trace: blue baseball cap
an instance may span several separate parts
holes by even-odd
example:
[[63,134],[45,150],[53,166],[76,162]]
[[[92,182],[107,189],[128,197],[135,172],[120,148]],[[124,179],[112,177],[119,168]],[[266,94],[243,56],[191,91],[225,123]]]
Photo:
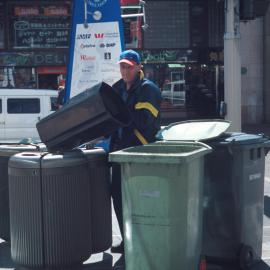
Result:
[[127,51],[123,51],[120,55],[120,58],[118,62],[117,62],[118,64],[123,63],[129,64],[129,65],[133,66],[137,64],[138,65],[141,63],[141,59],[139,54],[136,51],[132,50],[125,50]]

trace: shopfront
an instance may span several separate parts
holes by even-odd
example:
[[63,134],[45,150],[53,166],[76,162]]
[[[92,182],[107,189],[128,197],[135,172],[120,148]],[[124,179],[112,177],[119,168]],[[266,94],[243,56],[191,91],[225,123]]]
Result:
[[[164,122],[176,121],[184,119],[205,118],[213,118],[219,116],[219,104],[224,95],[223,68],[224,3],[212,0],[168,1],[152,0],[148,0],[145,7],[146,17],[146,22],[142,22],[141,18],[124,20],[125,31],[126,47],[135,49],[140,52],[143,63],[143,69],[146,77],[154,81],[161,89],[163,98],[162,107],[162,117]],[[137,6],[134,0],[125,0],[124,3],[127,7],[123,8],[126,13],[130,12],[132,6]],[[136,31],[131,31],[132,27],[137,21],[137,26],[146,23],[148,26],[145,31],[140,27],[135,27]]]
[[[66,71],[68,49],[71,14],[71,10],[70,1],[2,1],[0,7],[0,88],[32,88],[57,89],[58,82],[65,77]],[[9,14],[9,16],[4,16],[4,14]]]

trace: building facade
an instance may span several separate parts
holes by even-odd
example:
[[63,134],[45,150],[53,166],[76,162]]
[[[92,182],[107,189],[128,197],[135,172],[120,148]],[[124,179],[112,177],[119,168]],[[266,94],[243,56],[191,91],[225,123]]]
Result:
[[67,56],[69,40],[69,34],[71,18],[71,6],[70,1],[0,1],[0,88],[34,88],[57,89],[57,85],[60,79],[64,77],[66,72]]
[[[146,16],[146,23],[141,16],[123,19],[126,48],[135,49],[141,54],[145,76],[157,83],[161,90],[163,98],[162,109],[162,117],[170,122],[187,119],[206,118],[219,118],[220,103],[224,98],[224,42],[223,38],[225,21],[224,14],[224,1],[210,0],[146,0],[145,12]],[[73,1],[53,0],[36,1],[12,0],[0,0],[0,88],[29,88],[56,89],[59,82],[65,78],[68,59],[69,36]],[[263,59],[270,54],[266,48],[269,43],[269,24],[265,23],[270,18],[269,11],[267,17],[241,23],[242,90],[242,111],[243,123],[256,123],[270,120],[269,112],[270,100],[268,77],[265,73],[269,65]],[[142,12],[138,4],[139,0],[120,0],[123,15]]]

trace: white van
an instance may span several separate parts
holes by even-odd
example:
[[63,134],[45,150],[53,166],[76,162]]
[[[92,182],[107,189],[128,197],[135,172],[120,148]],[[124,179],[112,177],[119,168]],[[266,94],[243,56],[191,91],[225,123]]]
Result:
[[17,143],[25,138],[31,138],[35,140],[39,140],[39,136],[36,127],[36,123],[44,117],[55,111],[55,105],[57,98],[58,94],[57,90],[22,89],[21,89],[0,89],[0,143]]
[[173,106],[185,105],[186,101],[185,81],[186,80],[180,80],[182,81],[176,81],[168,83],[164,85],[161,93],[163,98],[169,100]]

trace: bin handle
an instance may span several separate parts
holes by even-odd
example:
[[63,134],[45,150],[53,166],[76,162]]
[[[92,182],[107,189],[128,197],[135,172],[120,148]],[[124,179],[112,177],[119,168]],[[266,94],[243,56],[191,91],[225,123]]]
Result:
[[211,147],[208,145],[204,143],[199,141],[196,141],[195,140],[196,144],[200,145],[205,148],[212,151],[212,147]]
[[270,150],[270,140],[269,140],[265,142],[264,141],[263,148],[264,146],[265,157],[267,155]]

